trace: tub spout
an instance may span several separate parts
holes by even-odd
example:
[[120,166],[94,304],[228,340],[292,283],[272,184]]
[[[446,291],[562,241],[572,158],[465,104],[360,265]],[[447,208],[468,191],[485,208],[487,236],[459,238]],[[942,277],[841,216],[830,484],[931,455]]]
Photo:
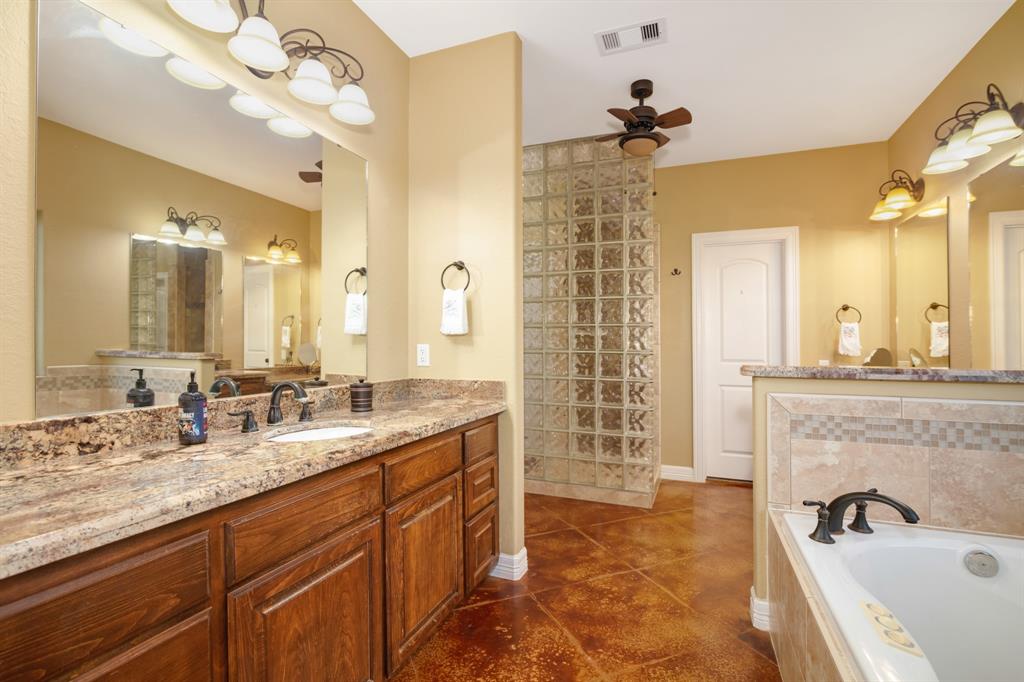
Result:
[[888,505],[900,513],[906,523],[915,524],[920,520],[919,514],[907,504],[896,499],[880,493],[873,489],[868,491],[846,493],[835,498],[826,506],[829,513],[828,528],[832,534],[840,534],[844,532],[842,526],[844,515],[849,506],[856,503],[877,502]]

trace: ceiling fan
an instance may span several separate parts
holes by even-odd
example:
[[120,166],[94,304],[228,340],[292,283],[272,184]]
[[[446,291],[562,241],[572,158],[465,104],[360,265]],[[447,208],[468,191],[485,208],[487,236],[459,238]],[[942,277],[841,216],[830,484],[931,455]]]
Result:
[[321,171],[299,171],[298,174],[303,181],[307,183],[311,183],[322,182],[322,174],[323,164],[322,160],[315,163],[315,166]]
[[612,108],[607,111],[624,123],[625,132],[597,137],[595,141],[602,142],[618,138],[619,146],[627,153],[633,156],[646,156],[651,154],[658,148],[669,142],[670,138],[654,128],[671,128],[692,123],[692,115],[686,108],[680,107],[659,115],[655,109],[644,104],[645,99],[653,95],[653,82],[647,78],[632,82],[629,92],[633,98],[639,100],[639,105],[630,109]]

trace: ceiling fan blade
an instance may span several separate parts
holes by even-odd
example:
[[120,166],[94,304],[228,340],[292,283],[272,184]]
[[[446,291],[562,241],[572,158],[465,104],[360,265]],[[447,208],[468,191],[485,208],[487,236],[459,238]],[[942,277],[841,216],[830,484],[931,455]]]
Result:
[[619,108],[611,108],[606,111],[623,122],[632,123],[637,123],[638,119],[631,111]]
[[299,177],[305,182],[310,183],[322,182],[322,172],[304,171],[299,171],[298,173]]
[[619,138],[626,134],[625,132],[619,133],[605,135],[594,138],[594,142],[603,142]]
[[692,122],[692,115],[686,108],[681,107],[659,115],[655,120],[655,125],[664,128],[670,128],[688,124]]
[[318,161],[314,164],[318,169],[322,170],[323,168],[323,161],[321,160],[319,161]]
[[670,141],[669,137],[657,131],[652,131],[652,133],[658,141],[658,146],[659,148],[663,146]]

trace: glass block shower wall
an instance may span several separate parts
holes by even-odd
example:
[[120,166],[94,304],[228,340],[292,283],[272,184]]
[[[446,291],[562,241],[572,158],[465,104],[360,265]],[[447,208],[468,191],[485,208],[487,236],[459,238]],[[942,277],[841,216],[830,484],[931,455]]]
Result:
[[527,490],[601,499],[601,490],[623,491],[611,496],[615,501],[642,504],[655,492],[660,473],[658,429],[657,231],[653,221],[653,159],[626,157],[615,142],[596,144],[590,137],[524,148],[523,162],[525,434],[525,472]]

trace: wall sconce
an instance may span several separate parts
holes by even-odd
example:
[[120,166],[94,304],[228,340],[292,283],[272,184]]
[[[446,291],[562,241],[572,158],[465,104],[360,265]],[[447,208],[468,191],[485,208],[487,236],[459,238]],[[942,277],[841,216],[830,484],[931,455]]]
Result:
[[1024,122],[1024,102],[1010,107],[1000,89],[995,84],[989,83],[986,90],[986,101],[971,101],[959,106],[953,116],[940,123],[933,134],[939,143],[930,156],[922,173],[928,175],[950,173],[968,166],[968,160],[988,153],[991,149],[990,145],[1013,139],[1024,133],[1021,127]]
[[302,262],[297,250],[297,241],[293,239],[289,238],[278,241],[276,233],[273,238],[267,245],[267,257],[270,263],[280,263],[299,264]]
[[[160,227],[158,239],[165,243],[177,243],[177,240],[182,239],[193,244],[206,243],[218,246],[224,246],[228,243],[220,230],[221,222],[218,217],[210,215],[200,215],[193,211],[187,213],[184,217],[180,216],[174,207],[168,207],[166,221]],[[200,224],[205,225],[208,232],[205,234]]]
[[897,169],[892,173],[890,178],[879,187],[879,194],[882,198],[876,205],[869,219],[873,221],[886,221],[901,217],[903,209],[913,206],[923,198],[925,184],[923,179],[914,180],[906,171]]

